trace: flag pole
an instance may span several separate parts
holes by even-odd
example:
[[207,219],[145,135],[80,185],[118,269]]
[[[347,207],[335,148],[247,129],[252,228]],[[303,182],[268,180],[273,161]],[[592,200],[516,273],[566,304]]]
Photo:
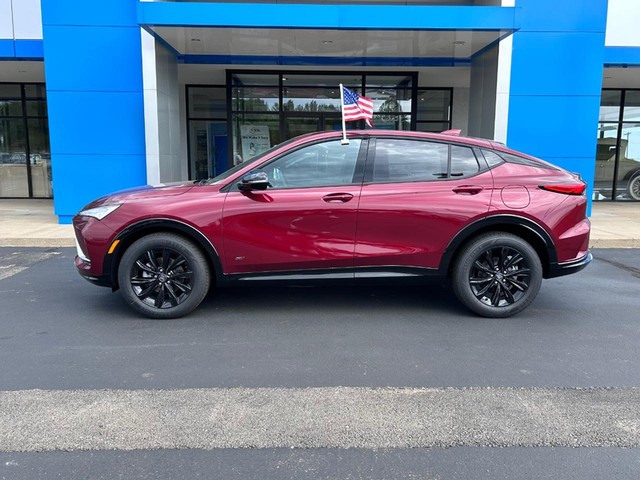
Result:
[[340,92],[341,110],[342,124],[342,128],[343,136],[341,142],[342,145],[347,145],[349,144],[349,140],[347,139],[346,132],[346,124],[344,114],[344,99],[343,84],[341,83],[339,84]]

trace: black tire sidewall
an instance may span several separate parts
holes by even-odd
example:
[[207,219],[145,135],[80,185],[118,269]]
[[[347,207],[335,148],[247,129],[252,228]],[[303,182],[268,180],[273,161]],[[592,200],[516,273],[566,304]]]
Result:
[[[542,266],[538,255],[534,248],[527,242],[519,237],[507,233],[495,232],[480,236],[468,243],[457,258],[452,273],[452,285],[457,298],[468,308],[479,315],[492,318],[505,318],[516,314],[527,308],[537,295],[541,285],[543,273]],[[469,282],[469,277],[474,261],[486,250],[502,246],[513,248],[523,255],[530,268],[530,284],[525,294],[512,305],[500,307],[494,307],[485,304],[475,297]]]
[[[121,259],[118,270],[118,280],[121,292],[126,303],[137,312],[147,317],[157,319],[169,319],[182,317],[195,309],[201,302],[208,292],[210,284],[210,274],[206,259],[198,247],[188,240],[178,235],[165,233],[157,233],[148,235],[137,240],[127,248]],[[140,300],[135,293],[130,282],[131,269],[140,255],[146,251],[155,248],[168,248],[176,251],[185,257],[193,273],[192,282],[192,290],[187,299],[174,307],[163,309],[151,307]]]

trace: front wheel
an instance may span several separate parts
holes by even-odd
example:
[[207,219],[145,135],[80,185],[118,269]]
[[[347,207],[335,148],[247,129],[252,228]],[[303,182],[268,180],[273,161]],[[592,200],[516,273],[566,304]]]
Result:
[[188,314],[198,306],[207,294],[210,284],[210,273],[206,259],[199,249],[190,241],[178,235],[165,233],[149,234],[137,240],[125,251],[118,269],[118,280],[124,299],[133,309],[150,318],[162,319],[177,318]]
[[501,318],[511,316],[525,309],[535,298],[540,288],[543,274],[540,260],[534,248],[521,238],[507,233],[496,232],[483,235],[471,241],[460,253],[455,262],[452,273],[452,282],[454,291],[458,299],[471,310],[484,317]]

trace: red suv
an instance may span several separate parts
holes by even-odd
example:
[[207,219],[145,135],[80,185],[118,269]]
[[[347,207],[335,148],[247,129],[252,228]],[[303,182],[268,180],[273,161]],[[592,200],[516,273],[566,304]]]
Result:
[[543,279],[578,272],[592,260],[588,248],[590,223],[586,216],[585,185],[578,176],[494,142],[445,134],[370,130],[349,132],[348,145],[341,141],[340,132],[323,132],[297,137],[208,180],[139,188],[108,195],[89,204],[74,218],[78,254],[75,263],[81,275],[93,283],[118,289],[135,310],[151,318],[175,318],[189,313],[199,305],[213,284],[219,287],[240,282],[273,280],[295,282],[340,279],[449,277],[458,299],[479,316],[506,317],[522,311],[535,299]]

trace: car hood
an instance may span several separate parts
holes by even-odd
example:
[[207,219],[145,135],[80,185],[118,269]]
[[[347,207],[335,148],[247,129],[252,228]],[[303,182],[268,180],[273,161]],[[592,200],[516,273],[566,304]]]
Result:
[[182,195],[194,187],[194,184],[191,180],[186,182],[177,182],[154,185],[150,185],[123,190],[107,195],[96,200],[85,206],[83,210],[109,204],[124,203],[128,201],[142,199],[157,197]]

